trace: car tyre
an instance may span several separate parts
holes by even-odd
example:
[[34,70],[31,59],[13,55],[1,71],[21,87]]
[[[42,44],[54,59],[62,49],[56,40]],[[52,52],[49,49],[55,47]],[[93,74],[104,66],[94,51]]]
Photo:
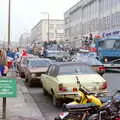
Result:
[[42,84],[40,80],[40,88],[42,88]]
[[20,72],[20,77],[23,78],[24,78],[24,73],[22,72]]
[[28,78],[26,76],[25,78],[25,83],[29,82],[28,81]]
[[60,107],[62,103],[60,100],[56,98],[55,94],[53,94],[52,97],[53,106],[54,104],[56,107]]
[[57,99],[54,93],[53,92],[52,99],[53,105],[57,106]]
[[60,117],[55,117],[54,120],[61,120]]
[[43,94],[46,95],[48,94],[44,87],[42,86],[43,87],[42,91],[43,89]]

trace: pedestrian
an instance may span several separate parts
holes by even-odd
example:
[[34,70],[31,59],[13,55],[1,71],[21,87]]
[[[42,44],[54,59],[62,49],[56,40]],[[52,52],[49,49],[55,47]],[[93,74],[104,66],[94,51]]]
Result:
[[6,58],[5,51],[0,50],[0,75],[2,76],[6,76],[7,72],[8,72],[8,68],[6,64],[7,62]]

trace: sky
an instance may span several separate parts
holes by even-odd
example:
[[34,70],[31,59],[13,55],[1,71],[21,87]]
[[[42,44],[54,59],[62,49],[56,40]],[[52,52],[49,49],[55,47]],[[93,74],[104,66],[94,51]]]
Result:
[[[47,14],[41,14],[44,12],[48,12],[50,16],[50,19],[64,19],[64,12],[65,12],[71,7],[79,1],[81,0],[11,0],[11,40],[14,41],[18,41],[20,36],[23,32],[30,32],[30,31],[34,26],[35,25],[41,20],[39,19],[47,19]],[[8,0],[0,0],[0,40],[7,40],[7,26],[8,16]]]

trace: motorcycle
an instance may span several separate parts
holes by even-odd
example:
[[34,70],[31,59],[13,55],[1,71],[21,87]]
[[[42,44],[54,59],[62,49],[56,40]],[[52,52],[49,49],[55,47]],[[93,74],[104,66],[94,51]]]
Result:
[[94,113],[96,113],[97,109],[102,106],[103,106],[104,102],[108,101],[106,100],[108,99],[103,99],[103,100],[97,97],[99,96],[95,95],[95,93],[88,92],[85,88],[81,87],[80,88],[80,89],[78,93],[78,96],[76,96],[73,102],[66,104],[63,105],[63,112],[58,115],[54,120],[84,120],[90,115]]
[[93,114],[91,114],[88,118],[88,120],[120,120],[120,96],[117,94],[120,94],[120,90],[116,91],[114,95],[110,97],[112,98],[107,102],[102,105],[104,106],[99,107],[99,110],[98,108],[97,113]]

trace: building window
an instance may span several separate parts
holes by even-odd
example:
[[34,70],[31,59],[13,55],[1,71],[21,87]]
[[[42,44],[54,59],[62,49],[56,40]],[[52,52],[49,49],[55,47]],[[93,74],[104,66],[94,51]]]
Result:
[[54,24],[49,24],[49,29],[54,29]]
[[49,31],[49,36],[52,41],[54,38],[54,33],[50,32]]
[[63,29],[63,26],[65,25],[61,24],[56,24],[56,29]]

